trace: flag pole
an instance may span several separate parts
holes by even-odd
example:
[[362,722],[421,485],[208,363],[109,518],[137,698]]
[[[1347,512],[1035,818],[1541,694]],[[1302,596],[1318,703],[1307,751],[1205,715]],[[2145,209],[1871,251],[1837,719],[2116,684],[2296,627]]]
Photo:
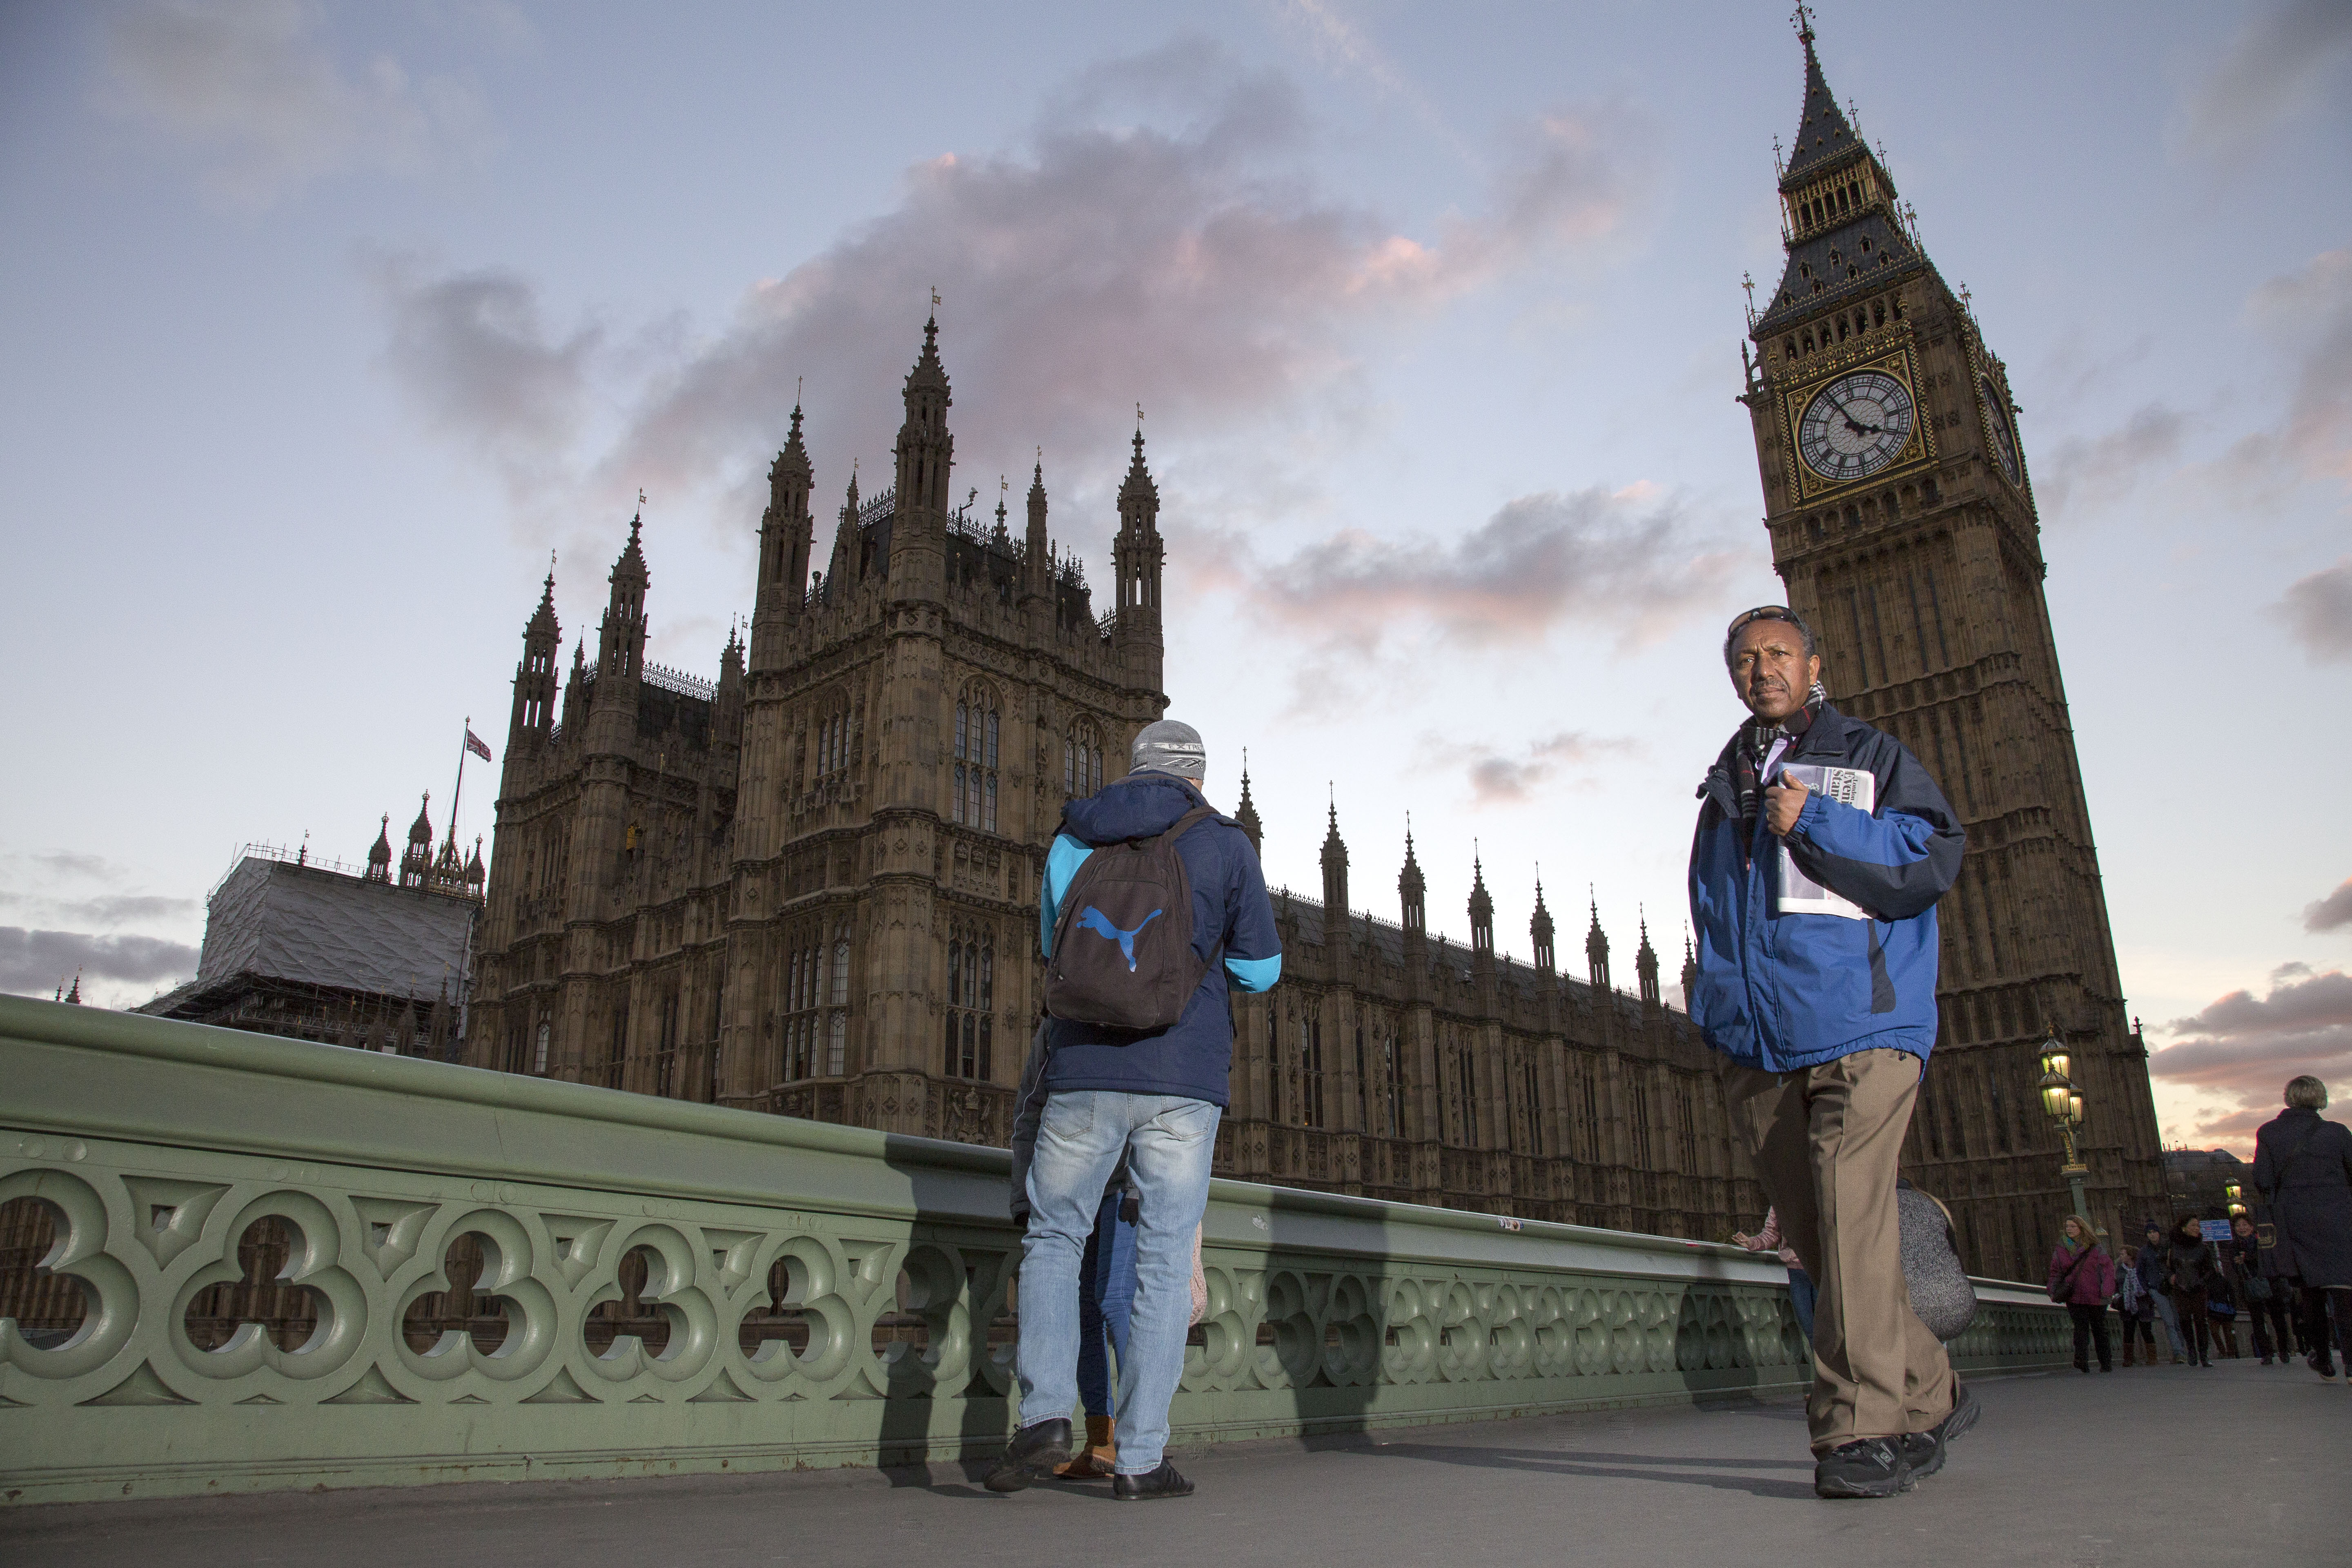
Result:
[[470,716],[467,716],[461,733],[460,754],[457,775],[456,786],[453,792],[449,822],[449,842],[454,850],[457,827],[457,810],[462,793],[462,778],[467,747],[466,738],[470,736]]

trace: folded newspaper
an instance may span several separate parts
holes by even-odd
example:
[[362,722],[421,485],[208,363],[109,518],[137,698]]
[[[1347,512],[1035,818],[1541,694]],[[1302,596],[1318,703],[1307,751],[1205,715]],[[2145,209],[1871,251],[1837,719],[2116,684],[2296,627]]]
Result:
[[[1785,843],[1779,849],[1779,887],[1777,911],[1780,914],[1822,914],[1860,921],[1874,919],[1869,912],[1811,879],[1798,866]],[[1874,808],[1874,777],[1866,770],[1827,766],[1815,763],[1786,763],[1779,769],[1779,774],[1806,784],[1810,790],[1869,815]]]

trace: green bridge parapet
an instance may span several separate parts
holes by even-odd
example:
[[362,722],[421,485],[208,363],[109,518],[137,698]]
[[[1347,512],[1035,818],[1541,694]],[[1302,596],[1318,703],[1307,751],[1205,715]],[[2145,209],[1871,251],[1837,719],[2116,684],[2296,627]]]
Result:
[[[0,997],[0,1201],[36,1199],[56,1236],[38,1270],[75,1280],[84,1309],[71,1333],[31,1334],[0,1318],[0,1498],[14,1503],[303,1488],[757,1470],[953,1460],[992,1453],[1010,1429],[1015,1231],[1006,1215],[1006,1152],[49,1003]],[[1319,1434],[1672,1401],[1798,1394],[1810,1375],[1780,1266],[1728,1247],[1223,1181],[1213,1184],[1203,1248],[1211,1298],[1172,1413],[1178,1444]],[[2065,1313],[2031,1289],[1980,1280],[1980,1317],[1951,1350],[1966,1373],[2063,1365],[2072,1348]],[[239,1241],[265,1221],[284,1242],[280,1289],[308,1302],[295,1339],[254,1321],[192,1332],[198,1307],[243,1277]],[[480,1263],[471,1297],[450,1275],[457,1257]],[[484,1302],[466,1326],[449,1327],[452,1298]]]

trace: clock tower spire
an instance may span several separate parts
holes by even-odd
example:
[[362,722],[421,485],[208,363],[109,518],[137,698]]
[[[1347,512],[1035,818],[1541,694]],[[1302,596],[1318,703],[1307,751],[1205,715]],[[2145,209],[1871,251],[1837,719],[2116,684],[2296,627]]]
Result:
[[2130,1035],[2047,602],[2037,513],[2004,364],[1987,344],[1968,300],[1937,272],[1880,154],[1864,143],[1827,85],[1808,9],[1799,7],[1805,90],[1795,140],[1779,166],[1785,263],[1778,286],[1748,314],[1753,357],[1739,398],[1751,415],[1774,565],[1822,646],[1823,681],[1840,708],[1899,739],[1936,776],[1969,834],[1960,878],[1940,905],[1940,1034],[1904,1158],[1926,1187],[1963,1196],[1954,1205],[1972,1268],[2013,1274],[2032,1268],[2057,1147],[2038,1117],[2026,1117],[2045,1018],[2089,1077],[2092,1218],[2118,1236],[2166,1192],[2146,1064]]

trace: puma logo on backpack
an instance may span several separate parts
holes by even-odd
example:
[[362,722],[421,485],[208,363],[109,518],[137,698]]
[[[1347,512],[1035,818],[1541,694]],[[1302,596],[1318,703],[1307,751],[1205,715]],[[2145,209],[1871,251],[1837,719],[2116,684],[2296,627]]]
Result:
[[[1118,943],[1126,960],[1130,975],[1138,971],[1133,942],[1143,928],[1139,926],[1133,931],[1123,931],[1111,924],[1099,910],[1089,906],[1082,911],[1077,921],[1079,928],[1092,931]],[[1149,925],[1151,920],[1159,918],[1165,910],[1155,909],[1142,924]]]
[[1095,847],[1075,874],[1064,896],[1045,982],[1045,1008],[1054,1018],[1140,1033],[1166,1029],[1178,1022],[1207,967],[1193,951],[1192,890],[1175,843],[1185,832],[1216,814],[1208,807],[1195,807],[1161,835]]

